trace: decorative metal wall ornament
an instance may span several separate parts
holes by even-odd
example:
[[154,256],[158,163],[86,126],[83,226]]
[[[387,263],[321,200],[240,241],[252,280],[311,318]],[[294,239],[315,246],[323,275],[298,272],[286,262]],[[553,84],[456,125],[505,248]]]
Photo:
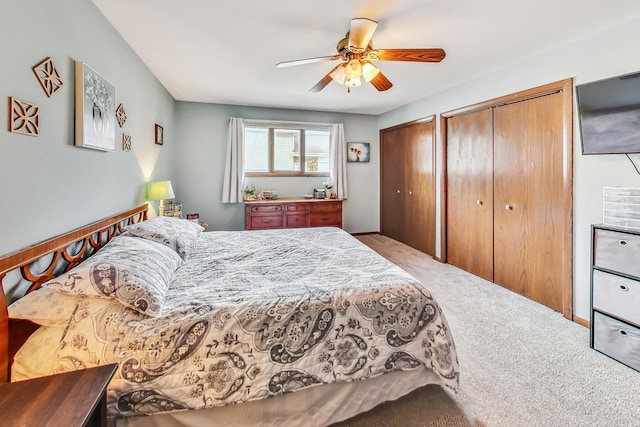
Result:
[[126,134],[123,134],[122,146],[122,150],[125,151],[131,151],[131,136]]
[[37,65],[32,68],[40,84],[48,97],[50,97],[63,86],[63,81],[58,72],[51,58],[48,57]]
[[127,119],[126,113],[122,104],[122,103],[117,107],[116,112],[116,116],[118,123],[121,129],[123,127]]
[[36,105],[13,97],[9,97],[9,132],[31,136],[39,136],[39,107]]

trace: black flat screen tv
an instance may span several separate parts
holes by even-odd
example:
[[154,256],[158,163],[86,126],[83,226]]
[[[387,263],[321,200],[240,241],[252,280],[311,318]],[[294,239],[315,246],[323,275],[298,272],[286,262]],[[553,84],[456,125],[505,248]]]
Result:
[[640,153],[640,73],[619,76],[576,86],[577,101],[582,141],[582,154],[609,154]]

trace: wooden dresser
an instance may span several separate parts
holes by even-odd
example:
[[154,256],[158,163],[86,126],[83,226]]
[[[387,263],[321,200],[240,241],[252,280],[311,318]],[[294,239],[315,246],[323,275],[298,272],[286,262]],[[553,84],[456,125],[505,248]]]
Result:
[[245,201],[245,230],[284,228],[312,227],[329,226],[342,227],[342,199],[320,199],[286,198],[284,199],[252,201]]

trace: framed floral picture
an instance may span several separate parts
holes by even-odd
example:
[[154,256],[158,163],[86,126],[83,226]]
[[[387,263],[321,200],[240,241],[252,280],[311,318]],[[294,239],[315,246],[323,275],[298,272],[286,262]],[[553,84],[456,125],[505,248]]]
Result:
[[75,145],[90,148],[106,151],[115,151],[115,125],[116,121],[115,102],[115,87],[103,77],[84,63],[76,60],[75,65]]
[[347,162],[370,162],[370,143],[351,142],[347,142]]

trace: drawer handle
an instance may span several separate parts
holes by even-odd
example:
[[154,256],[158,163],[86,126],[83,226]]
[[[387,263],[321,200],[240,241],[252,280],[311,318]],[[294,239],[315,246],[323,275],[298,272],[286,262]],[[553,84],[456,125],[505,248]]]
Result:
[[627,245],[627,241],[623,240],[619,240],[618,243],[621,246],[625,246]]
[[271,219],[262,219],[261,222],[266,224],[271,223]]
[[621,329],[620,328],[618,332],[623,336],[627,336],[628,334],[625,330]]
[[619,289],[622,291],[627,292],[629,291],[629,287],[623,284],[619,284]]

